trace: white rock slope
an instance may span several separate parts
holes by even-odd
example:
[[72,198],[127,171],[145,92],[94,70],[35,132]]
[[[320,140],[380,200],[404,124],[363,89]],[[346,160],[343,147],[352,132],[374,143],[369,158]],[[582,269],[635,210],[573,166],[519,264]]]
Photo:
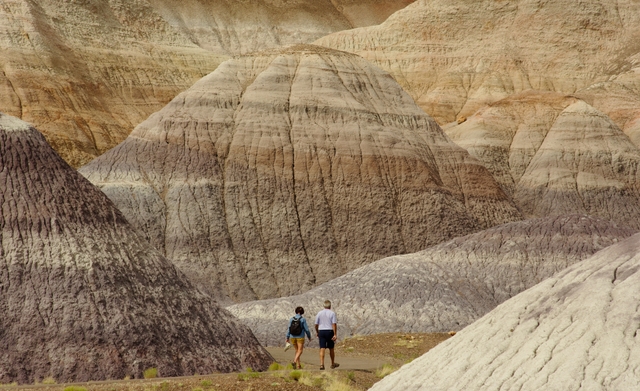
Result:
[[376,384],[372,389],[376,391],[397,390],[407,391],[412,390],[522,390],[640,390],[640,254],[640,235],[635,235],[625,241],[610,247],[550,278],[504,303],[488,314],[453,337]]
[[360,268],[300,295],[283,298],[243,303],[226,308],[249,326],[262,344],[278,346],[282,344],[286,322],[297,306],[303,306],[311,320],[326,298],[332,300],[339,319],[339,337],[391,332],[443,332],[461,329],[508,299],[572,264],[588,257],[596,252],[633,234],[631,229],[619,227],[605,220],[577,215],[572,215],[514,222],[449,241],[417,253],[386,258]]
[[22,120],[0,114],[0,383],[32,383],[51,376],[58,382],[118,379],[130,376],[140,379],[145,368],[156,367],[161,376],[175,376],[218,371],[240,371],[247,367],[266,369],[273,359],[258,343],[248,328],[202,293],[160,253],[138,236],[107,197],[63,161],[50,147],[39,132]]
[[220,300],[243,301],[284,296],[307,289],[385,256],[417,251],[450,238],[522,218],[484,166],[448,139],[436,123],[424,113],[389,75],[356,55],[307,45],[239,57],[226,62],[135,129],[126,141],[81,169],[81,173],[102,189],[150,242]]

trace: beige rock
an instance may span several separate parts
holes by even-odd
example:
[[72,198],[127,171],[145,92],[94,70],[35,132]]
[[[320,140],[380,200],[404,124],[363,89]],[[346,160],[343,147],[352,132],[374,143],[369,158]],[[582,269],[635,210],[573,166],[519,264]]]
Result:
[[162,251],[193,279],[222,301],[242,301],[282,296],[308,289],[385,256],[416,251],[452,238],[522,217],[485,168],[447,138],[438,125],[424,113],[388,74],[355,55],[308,45],[241,57],[226,62],[135,129],[126,141],[81,169],[81,173],[102,189],[151,243]]
[[248,367],[264,371],[274,359],[258,344],[250,330],[200,291],[164,257],[137,234],[108,198],[63,161],[50,147],[39,132],[23,121],[0,113],[0,313],[0,383],[32,383],[51,376],[59,383],[123,378],[128,375],[140,379],[145,368],[156,367],[161,376],[191,375],[201,373],[240,371]]
[[302,294],[282,298],[241,303],[226,308],[250,328],[263,345],[282,346],[287,321],[297,306],[304,306],[309,320],[322,307],[325,299],[331,299],[338,318],[339,337],[396,332],[446,332],[463,328],[512,297],[571,265],[589,257],[598,251],[632,235],[635,231],[598,218],[576,215],[527,220],[506,224],[452,240],[416,253],[385,258],[357,269]]
[[467,121],[459,125],[446,126],[446,133],[458,144],[482,161],[527,216],[544,216],[557,214],[582,213],[603,217],[640,230],[640,186],[637,167],[640,162],[640,151],[610,118],[576,97],[544,92],[527,92],[499,101],[480,110]]
[[640,388],[640,333],[639,329],[640,309],[640,234],[608,248],[548,279],[504,303],[488,314],[427,353],[374,385],[370,390],[523,390],[634,390]]
[[[213,70],[230,55],[287,44],[309,42],[329,33],[365,24],[380,22],[387,14],[411,2],[407,0],[386,0],[378,3],[367,0],[327,0],[260,0],[256,1],[221,0],[204,2],[197,0],[96,0],[78,1],[54,0],[6,0],[0,6],[0,110],[35,124],[64,159],[76,167],[120,143],[134,127],[196,81]],[[335,7],[344,8],[345,15]]]
[[455,121],[459,116],[469,116],[484,105],[529,89],[552,91],[569,94],[597,83],[627,77],[633,78],[622,83],[627,86],[639,83],[638,73],[628,72],[633,68],[637,69],[640,37],[637,27],[640,21],[640,3],[633,1],[609,2],[597,0],[541,2],[537,0],[507,1],[420,0],[393,14],[382,25],[334,33],[315,42],[318,44],[358,54],[389,71],[424,110],[442,124]]

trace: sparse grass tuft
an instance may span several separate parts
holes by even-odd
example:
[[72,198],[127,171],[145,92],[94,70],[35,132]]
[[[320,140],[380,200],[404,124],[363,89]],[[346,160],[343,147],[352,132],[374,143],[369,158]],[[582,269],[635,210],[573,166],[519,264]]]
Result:
[[260,373],[256,372],[251,368],[250,367],[246,369],[246,372],[238,374],[238,380],[243,381],[245,381],[254,378],[258,378],[262,375]]
[[302,376],[302,372],[298,370],[295,370],[289,373],[289,378],[296,381],[300,381],[299,380]]
[[355,380],[355,373],[353,371],[349,371],[348,373],[347,371],[347,378],[349,381],[354,382]]
[[56,380],[52,377],[50,376],[48,377],[47,377],[42,380],[42,384],[56,384]]
[[324,375],[315,376],[308,372],[305,372],[299,380],[298,379],[299,383],[309,386],[318,388],[322,388],[322,387],[325,382],[323,376]]
[[157,377],[158,373],[157,368],[152,367],[147,369],[143,371],[143,377],[146,379],[152,379]]
[[208,388],[213,386],[213,384],[211,380],[204,380],[200,383],[203,388]]
[[88,391],[87,388],[79,386],[68,386],[64,388],[63,391]]
[[383,378],[397,370],[397,368],[389,364],[384,364],[381,368],[375,371],[376,376],[380,378]]
[[347,384],[342,380],[334,376],[331,376],[329,380],[330,380],[328,384],[324,387],[322,388],[326,391],[354,391],[354,387],[353,389],[349,384]]
[[269,366],[268,371],[275,371],[284,370],[285,368],[285,367],[277,362],[274,362]]

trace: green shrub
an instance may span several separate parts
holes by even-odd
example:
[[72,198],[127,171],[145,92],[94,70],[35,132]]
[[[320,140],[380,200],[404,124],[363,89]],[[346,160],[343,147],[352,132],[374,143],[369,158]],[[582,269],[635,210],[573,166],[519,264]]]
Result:
[[204,380],[201,382],[201,386],[205,388],[208,388],[213,386],[213,384],[211,380]]
[[290,372],[289,377],[291,379],[297,381],[302,377],[302,372],[298,370],[293,370],[295,371]]
[[87,388],[79,386],[68,386],[64,388],[63,391],[88,391]]
[[152,379],[157,377],[158,373],[157,368],[152,367],[147,369],[143,371],[143,377],[146,379]]

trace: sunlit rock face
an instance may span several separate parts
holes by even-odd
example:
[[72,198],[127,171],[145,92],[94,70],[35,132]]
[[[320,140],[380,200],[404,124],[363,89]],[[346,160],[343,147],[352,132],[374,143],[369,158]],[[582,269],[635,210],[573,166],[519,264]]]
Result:
[[555,93],[530,91],[509,97],[481,109],[463,123],[446,127],[447,134],[459,145],[468,150],[470,154],[481,160],[526,215],[532,217],[572,213],[582,213],[601,217],[640,230],[640,181],[638,169],[640,162],[640,150],[622,130],[606,115],[574,96],[568,96]]
[[163,256],[136,233],[107,197],[63,161],[51,148],[40,133],[28,124],[16,118],[0,114],[0,314],[0,383],[32,383],[51,376],[58,382],[118,379],[130,376],[140,379],[145,368],[156,367],[161,376],[175,376],[218,371],[240,371],[247,367],[266,369],[272,361],[271,356],[260,346],[250,330],[199,290]]
[[71,165],[80,166],[123,141],[133,128],[199,79],[212,71],[231,55],[283,45],[310,42],[332,32],[382,22],[390,13],[412,2],[407,0],[389,0],[378,2],[367,0],[296,0],[292,1],[270,0],[247,1],[227,0],[208,1],[190,0],[84,0],[6,0],[0,6],[0,110],[35,124],[54,148]]
[[340,338],[356,335],[399,332],[441,332],[456,331],[470,324],[503,302],[573,264],[587,258],[596,252],[629,237],[636,231],[602,219],[580,215],[569,215],[533,219],[510,223],[458,238],[416,253],[386,258],[362,267],[321,285],[305,293],[288,297],[241,303],[226,308],[250,327],[262,344],[277,346],[284,342],[281,334],[272,331],[282,329],[282,321],[291,316],[297,306],[304,306],[308,319],[313,319],[314,313],[322,308],[324,300],[330,299],[338,316]]
[[79,170],[108,195],[147,239],[221,301],[243,301],[283,296],[308,289],[385,256],[417,251],[451,238],[521,218],[520,213],[483,165],[447,138],[439,126],[415,104],[390,75],[355,55],[308,45],[240,57],[226,62],[135,129],[126,141]]
[[419,358],[374,385],[373,390],[493,390],[502,389],[535,390],[568,390],[572,389],[605,390],[631,390],[640,388],[640,338],[638,327],[640,316],[640,234],[601,251],[505,302],[479,320]]
[[[452,122],[461,117],[468,117],[481,107],[516,93],[532,89],[571,94],[602,82],[610,83],[614,89],[598,91],[593,102],[596,108],[606,113],[617,112],[616,122],[622,129],[632,117],[637,119],[640,106],[636,100],[639,94],[640,34],[637,28],[640,21],[640,3],[634,1],[608,2],[598,0],[541,2],[536,0],[508,1],[419,0],[394,14],[378,26],[335,33],[317,40],[318,44],[359,54],[391,73],[425,111],[442,124]],[[633,107],[617,108],[607,102],[620,96],[616,90],[626,90],[635,95]]]

